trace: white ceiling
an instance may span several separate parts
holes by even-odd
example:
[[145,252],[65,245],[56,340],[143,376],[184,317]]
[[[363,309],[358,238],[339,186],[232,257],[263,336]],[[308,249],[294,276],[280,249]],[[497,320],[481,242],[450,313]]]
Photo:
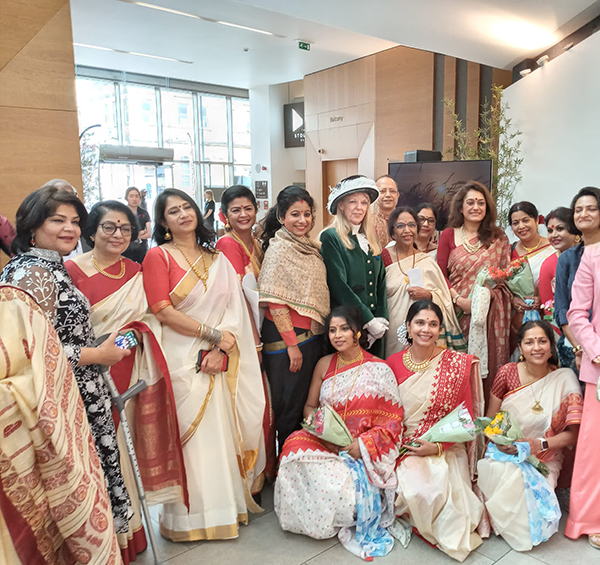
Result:
[[[556,34],[558,41],[600,13],[600,1],[578,0],[214,0],[144,0],[150,3],[205,17],[269,31],[285,37],[274,37],[113,0],[71,0],[74,42],[189,61],[193,64],[160,60],[75,46],[75,60],[78,65],[94,66],[245,88],[300,79],[307,74],[401,44],[457,57],[501,68],[511,68],[518,60],[538,54],[542,49],[528,51],[503,43],[489,32],[491,24],[501,20],[519,20],[534,24]],[[311,50],[307,52],[298,49],[297,39],[311,41]]]

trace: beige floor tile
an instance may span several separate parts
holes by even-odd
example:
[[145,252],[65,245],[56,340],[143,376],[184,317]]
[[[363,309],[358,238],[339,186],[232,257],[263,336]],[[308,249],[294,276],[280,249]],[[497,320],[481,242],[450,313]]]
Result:
[[305,536],[297,535],[281,531],[275,512],[271,512],[263,517],[254,521],[249,526],[241,528],[239,538],[235,540],[206,542],[195,548],[168,561],[168,565],[300,565],[333,546],[337,543],[337,537],[330,540],[314,540]]
[[[391,552],[386,557],[375,557],[373,563],[377,565],[455,565],[459,563],[445,554],[441,551],[431,547],[414,535],[406,550],[397,541]],[[305,565],[358,565],[365,562],[348,552],[344,547],[339,544],[308,561]],[[493,560],[474,552],[462,563],[466,565],[493,565]]]
[[522,553],[512,550],[498,561],[496,561],[495,565],[541,565],[542,562],[537,559],[533,557],[528,553]]
[[476,552],[489,558],[495,561],[499,560],[501,558],[511,550],[510,546],[501,538],[492,533],[489,538],[485,539],[480,547],[476,549]]
[[[159,531],[158,522],[152,520],[154,533],[157,541],[159,556],[162,561],[166,561],[190,550],[205,542],[193,542],[175,543],[162,537]],[[147,535],[147,548],[143,553],[138,555],[134,565],[154,565],[154,555],[150,543],[149,537]]]

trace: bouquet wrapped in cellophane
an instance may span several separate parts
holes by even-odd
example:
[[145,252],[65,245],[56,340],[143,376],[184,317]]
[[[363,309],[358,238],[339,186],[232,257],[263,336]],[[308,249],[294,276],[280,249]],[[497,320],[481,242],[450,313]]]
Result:
[[[494,443],[498,445],[507,446],[513,444],[515,440],[523,438],[524,436],[517,420],[511,416],[509,412],[505,411],[499,411],[494,418],[480,418],[476,420],[477,427]],[[545,477],[548,477],[549,473],[548,467],[533,455],[526,460],[532,465]]]
[[[408,445],[415,447],[419,446],[418,440],[421,439],[432,443],[437,442],[464,443],[475,439],[478,432],[477,428],[464,402],[451,412],[441,419],[424,433],[423,435],[408,442]],[[405,446],[399,450],[399,455],[403,455],[409,451]]]
[[320,439],[342,447],[347,447],[352,443],[353,439],[351,434],[340,415],[335,410],[328,406],[320,406],[313,411],[302,423],[302,427],[308,432]]
[[523,300],[533,297],[535,293],[535,288],[533,276],[529,262],[526,256],[512,261],[504,273],[504,279],[507,286],[512,293]]

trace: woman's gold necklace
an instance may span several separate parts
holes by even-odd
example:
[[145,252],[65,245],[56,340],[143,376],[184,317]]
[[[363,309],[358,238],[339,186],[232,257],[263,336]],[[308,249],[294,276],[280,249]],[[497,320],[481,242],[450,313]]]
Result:
[[[232,228],[230,232],[231,234],[238,243],[240,243],[256,270],[256,274],[260,273],[260,267],[257,262],[252,253],[251,254],[247,247],[238,235],[237,235]],[[253,237],[253,251],[257,244],[256,240]]]
[[183,250],[173,241],[174,246],[182,255],[198,278],[202,281],[206,293],[207,287],[207,281],[209,274],[208,270],[208,266],[204,257],[204,253],[200,248],[200,257],[202,258],[204,273],[201,273],[197,267],[191,261]]
[[521,241],[521,244],[524,250],[528,253],[530,253],[538,249],[540,246],[542,242],[542,238],[541,236],[537,244],[537,245],[531,248],[526,247]]
[[471,254],[475,253],[482,247],[482,243],[479,239],[476,244],[470,244],[463,224],[460,229],[462,240],[463,238],[463,245],[467,251]]
[[[409,285],[409,279],[408,275],[402,268],[400,264],[399,254],[397,246],[396,247],[396,251],[397,263],[400,270],[405,276],[405,283]],[[414,248],[413,248],[412,252],[413,262],[411,270],[415,268],[416,254]]]
[[[536,399],[536,398],[533,392],[533,385],[537,382],[546,377],[541,377],[541,379],[535,379],[530,382],[531,387],[530,389],[534,400],[534,404],[531,409],[534,414],[541,414],[545,411],[541,404],[541,398],[542,398],[546,382],[544,381],[540,395],[540,400]],[[526,373],[530,378],[531,376],[525,363],[524,368]]]
[[430,358],[420,363],[414,362],[412,358],[411,352],[412,346],[403,355],[403,362],[407,369],[408,369],[414,373],[422,372],[428,368],[434,356],[435,350]]
[[350,396],[359,376],[364,359],[364,354],[362,350],[361,350],[360,354],[353,360],[346,362],[344,362],[338,351],[332,387],[331,398],[331,404],[332,410],[334,405],[334,392],[336,384],[337,375],[338,369],[340,364],[348,365],[354,362],[357,362],[360,358],[360,364],[353,382],[351,387],[346,398],[343,416],[345,422],[346,417],[348,401]]
[[123,278],[126,268],[125,263],[123,258],[120,259],[121,266],[120,271],[118,275],[113,275],[108,273],[100,267],[95,258],[92,252],[92,262],[95,269],[101,274],[108,278],[116,280]]

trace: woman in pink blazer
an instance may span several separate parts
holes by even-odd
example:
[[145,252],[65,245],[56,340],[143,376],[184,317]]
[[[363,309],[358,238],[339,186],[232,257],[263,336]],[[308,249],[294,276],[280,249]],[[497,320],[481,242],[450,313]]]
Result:
[[[572,300],[567,316],[569,327],[579,343],[583,353],[580,372],[580,379],[585,385],[584,406],[575,459],[570,500],[570,512],[565,531],[567,537],[574,539],[587,533],[590,545],[600,549],[600,482],[597,477],[600,466],[600,452],[598,440],[598,429],[600,429],[600,402],[597,398],[596,392],[600,371],[600,242],[590,242],[586,246],[572,286]],[[600,221],[600,213],[597,203],[590,202],[592,209],[588,212],[597,226]]]

